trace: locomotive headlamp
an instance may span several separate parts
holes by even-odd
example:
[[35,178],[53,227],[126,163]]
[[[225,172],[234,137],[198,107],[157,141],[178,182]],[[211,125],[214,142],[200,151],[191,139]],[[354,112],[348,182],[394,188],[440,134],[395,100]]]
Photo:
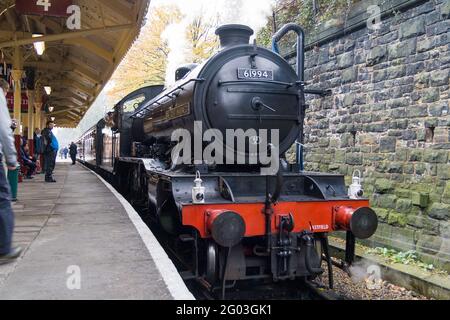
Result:
[[194,186],[192,189],[192,199],[193,203],[205,203],[205,187],[202,186],[202,182],[203,182],[201,178],[200,173],[198,170],[196,173],[196,178],[194,181]]
[[377,229],[378,223],[378,219],[376,213],[372,209],[367,207],[363,207],[356,209],[349,207],[345,206],[335,207],[335,214],[334,218],[335,224],[335,228],[348,231],[352,231],[355,237],[361,239],[366,239],[370,237],[374,234]]
[[213,239],[221,246],[230,248],[240,243],[243,238],[245,234],[246,228],[245,222],[241,216],[237,213],[232,211],[222,210],[213,210],[206,213],[207,228]]

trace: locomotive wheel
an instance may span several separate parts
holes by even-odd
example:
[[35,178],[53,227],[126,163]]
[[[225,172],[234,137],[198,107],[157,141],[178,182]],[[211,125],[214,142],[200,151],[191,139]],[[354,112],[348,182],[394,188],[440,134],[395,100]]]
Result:
[[214,283],[218,280],[219,268],[219,254],[218,247],[216,243],[212,241],[208,241],[207,245],[206,246],[206,260],[205,277],[204,275],[205,280],[207,280],[209,284],[214,285]]

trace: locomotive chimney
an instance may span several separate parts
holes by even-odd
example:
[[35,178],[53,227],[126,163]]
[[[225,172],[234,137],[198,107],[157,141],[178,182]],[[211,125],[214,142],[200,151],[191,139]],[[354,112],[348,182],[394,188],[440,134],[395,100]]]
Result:
[[221,48],[224,48],[232,46],[249,44],[250,38],[255,32],[249,27],[244,25],[234,24],[227,24],[217,28],[215,33],[220,37]]

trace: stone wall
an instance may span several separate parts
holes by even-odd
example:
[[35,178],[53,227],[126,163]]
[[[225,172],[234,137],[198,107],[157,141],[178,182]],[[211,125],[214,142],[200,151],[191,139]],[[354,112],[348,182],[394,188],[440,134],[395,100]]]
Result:
[[[307,170],[341,173],[347,175],[347,183],[355,169],[363,171],[365,191],[382,222],[376,234],[370,241],[370,245],[381,245],[404,250],[416,250],[426,261],[450,269],[450,115],[449,111],[450,35],[450,0],[429,1],[403,1],[401,11],[384,9],[381,29],[369,30],[366,25],[352,30],[338,23],[331,28],[337,36],[331,36],[329,31],[327,39],[316,36],[307,53],[305,74],[308,87],[332,89],[332,96],[323,98],[308,97],[309,108],[305,125],[305,165]],[[360,16],[360,20],[367,18],[364,11],[367,6],[379,1],[361,1],[354,10],[354,17]]]

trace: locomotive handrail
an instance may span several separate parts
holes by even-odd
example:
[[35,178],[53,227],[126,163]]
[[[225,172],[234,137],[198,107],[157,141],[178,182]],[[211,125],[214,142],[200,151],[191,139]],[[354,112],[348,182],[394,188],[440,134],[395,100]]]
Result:
[[279,50],[278,43],[288,32],[293,31],[297,33],[297,74],[300,81],[304,82],[304,68],[305,54],[304,56],[305,48],[305,35],[304,31],[302,27],[294,23],[288,23],[281,28],[272,38],[272,50],[278,54],[279,54]]
[[178,95],[179,94],[175,95],[175,91],[179,90],[183,91],[185,86],[190,83],[193,82],[202,82],[206,80],[202,78],[192,78],[187,81],[181,85],[176,87],[167,93],[160,97],[155,99],[154,101],[150,101],[148,105],[145,107],[141,109],[136,111],[128,117],[131,118],[141,117],[145,115],[144,113],[147,111],[156,104],[157,105],[161,105],[160,101],[165,98],[172,98],[178,96]]
[[225,85],[239,84],[246,83],[263,83],[279,85],[283,85],[287,87],[288,88],[292,87],[295,85],[299,85],[299,83],[298,82],[294,83],[283,82],[279,81],[267,80],[243,80],[225,81],[219,80],[218,84],[220,85],[218,86]]

